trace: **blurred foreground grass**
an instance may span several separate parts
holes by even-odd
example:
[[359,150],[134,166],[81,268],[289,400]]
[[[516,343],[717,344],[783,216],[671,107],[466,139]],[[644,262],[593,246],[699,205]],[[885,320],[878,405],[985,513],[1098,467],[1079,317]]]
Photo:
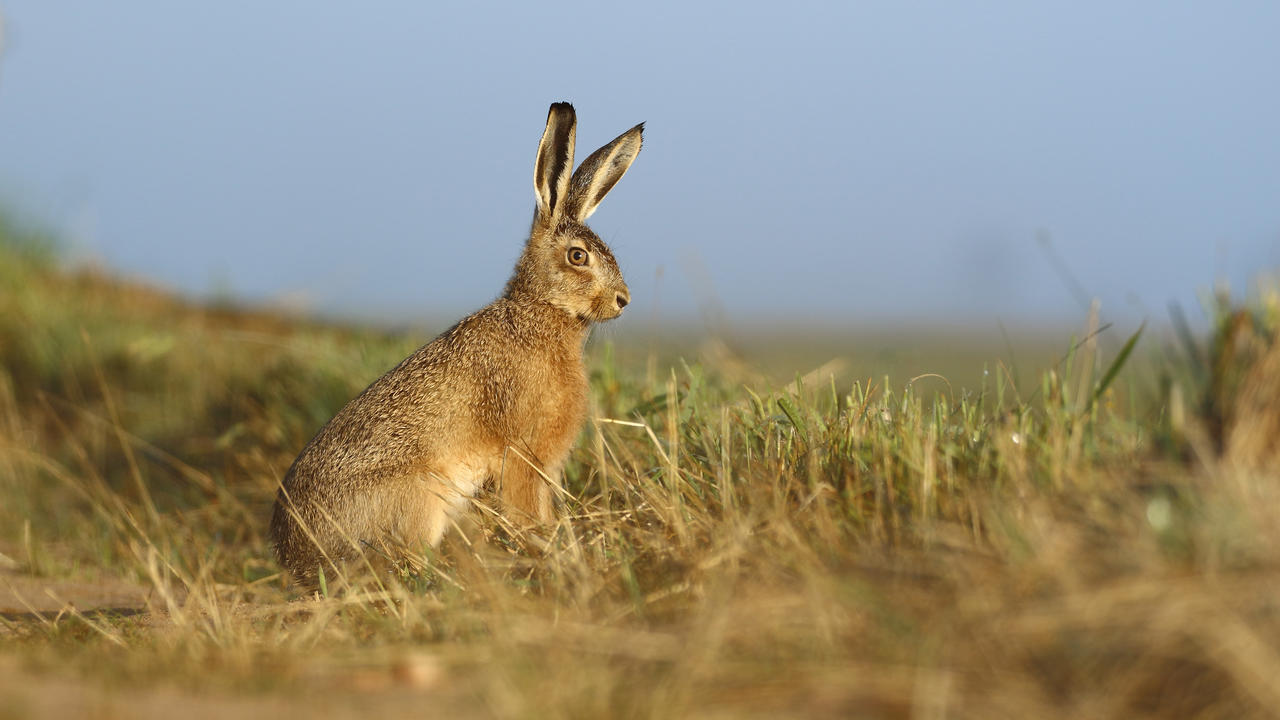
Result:
[[[1123,336],[1104,353],[1088,330],[1009,368],[1007,346],[992,344],[987,374],[965,382],[910,383],[911,376],[872,374],[863,360],[766,372],[721,344],[703,345],[700,361],[599,343],[593,349],[594,416],[568,467],[566,520],[537,536],[523,536],[504,527],[483,497],[416,578],[331,578],[324,598],[304,598],[282,582],[263,536],[276,483],[305,441],[344,402],[428,337],[310,323],[269,313],[201,307],[90,271],[63,271],[37,240],[6,227],[0,246],[0,713],[5,717],[85,715],[274,717],[292,710],[328,718],[410,712],[467,717],[1239,717],[1272,715],[1280,705],[1280,316],[1275,296],[1260,298],[1247,312],[1221,307],[1214,337],[1159,359],[1141,348],[1114,377]],[[794,347],[796,357],[821,357],[822,349]]]

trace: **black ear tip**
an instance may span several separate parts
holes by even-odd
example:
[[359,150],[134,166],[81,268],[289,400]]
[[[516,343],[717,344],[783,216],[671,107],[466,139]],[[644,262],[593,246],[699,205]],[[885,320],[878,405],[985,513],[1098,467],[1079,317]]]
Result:
[[642,134],[643,134],[645,127],[645,122],[641,122],[632,129]]
[[562,101],[551,104],[550,112],[565,111],[572,113],[574,110],[572,104],[567,101]]

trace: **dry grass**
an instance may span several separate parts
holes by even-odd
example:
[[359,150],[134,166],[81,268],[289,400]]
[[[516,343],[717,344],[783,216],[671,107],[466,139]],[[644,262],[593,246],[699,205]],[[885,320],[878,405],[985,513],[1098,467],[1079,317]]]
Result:
[[927,396],[888,379],[841,385],[821,375],[784,386],[742,385],[739,365],[712,363],[648,372],[602,359],[593,373],[595,415],[568,467],[563,522],[534,536],[513,532],[481,501],[415,576],[326,578],[325,596],[308,599],[283,583],[263,537],[275,483],[309,435],[344,401],[423,340],[182,304],[163,294],[86,273],[64,273],[11,238],[0,256],[0,537],[1,638],[0,717],[37,717],[72,714],[276,716],[291,709],[326,718],[430,710],[464,717],[1263,717],[1280,708],[1280,517],[1275,428],[1280,416],[1280,353],[1273,304],[1251,313],[1246,340],[1224,330],[1204,357],[1204,375],[1167,362],[1162,396],[1132,400],[1090,335],[1033,387],[1014,387],[996,363],[986,387]]

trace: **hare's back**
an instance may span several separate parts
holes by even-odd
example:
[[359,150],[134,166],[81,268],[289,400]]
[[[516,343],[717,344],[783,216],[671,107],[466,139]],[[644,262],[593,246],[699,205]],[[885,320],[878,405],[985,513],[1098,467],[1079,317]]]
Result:
[[443,402],[441,385],[445,374],[438,352],[433,352],[432,343],[420,349],[395,368],[387,372],[339,410],[306,446],[295,462],[285,481],[305,482],[309,478],[323,478],[334,475],[355,477],[379,474],[379,470],[420,464],[424,455],[429,454],[434,440],[440,438],[448,424],[448,403]]

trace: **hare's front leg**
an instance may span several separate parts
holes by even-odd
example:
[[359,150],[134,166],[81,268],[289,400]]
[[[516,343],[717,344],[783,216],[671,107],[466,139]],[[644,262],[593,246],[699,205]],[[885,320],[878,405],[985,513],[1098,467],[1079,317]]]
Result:
[[509,519],[519,525],[527,525],[537,523],[550,523],[555,519],[554,508],[554,489],[551,484],[559,482],[560,466],[544,468],[530,454],[509,446],[505,453],[498,485],[500,498]]

